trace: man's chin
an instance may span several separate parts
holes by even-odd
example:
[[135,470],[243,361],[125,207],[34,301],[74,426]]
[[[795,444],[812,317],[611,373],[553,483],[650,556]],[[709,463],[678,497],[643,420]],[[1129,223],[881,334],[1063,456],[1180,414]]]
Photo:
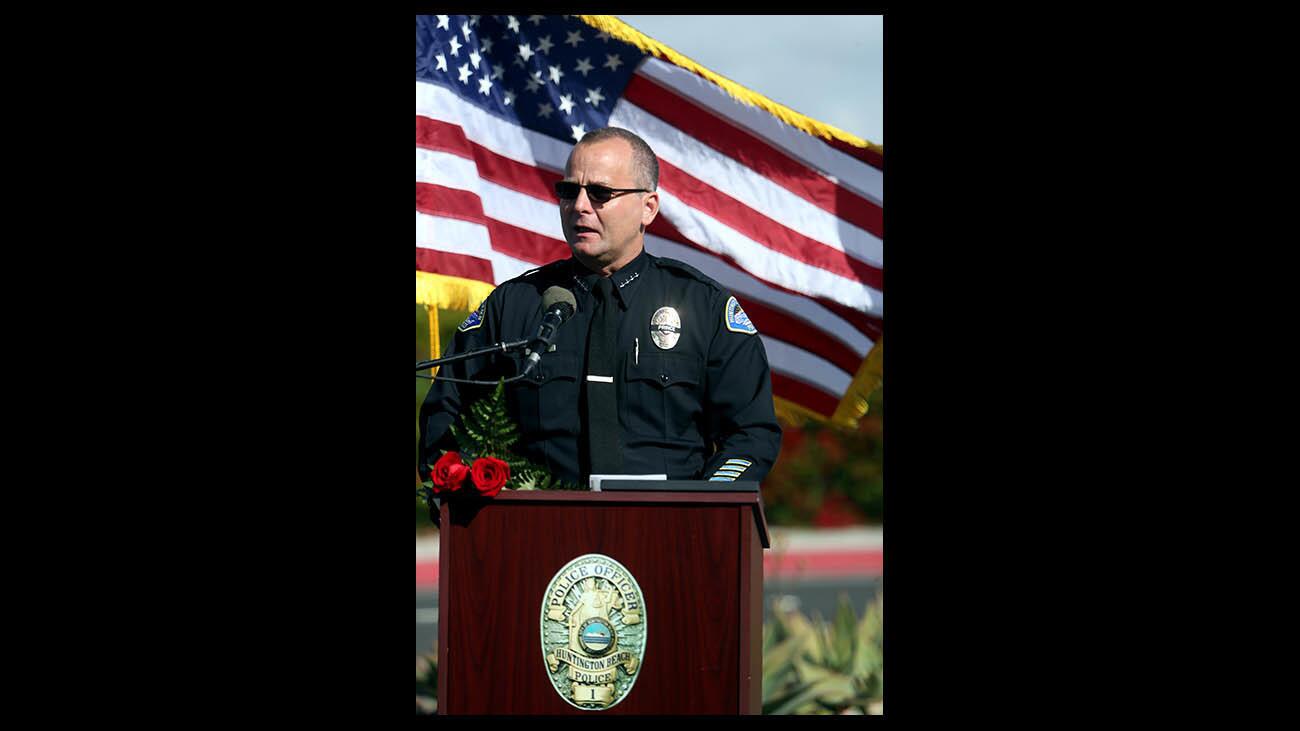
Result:
[[580,239],[570,244],[571,249],[575,255],[592,260],[596,260],[602,255],[607,253],[607,249],[602,240],[598,239],[594,240],[586,240]]

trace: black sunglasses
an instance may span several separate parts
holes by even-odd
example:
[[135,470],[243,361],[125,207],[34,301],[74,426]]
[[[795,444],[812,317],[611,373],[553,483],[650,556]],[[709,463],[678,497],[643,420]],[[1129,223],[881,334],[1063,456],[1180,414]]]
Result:
[[592,202],[600,204],[606,203],[617,195],[632,192],[653,192],[645,189],[617,189],[598,184],[588,184],[584,186],[574,182],[558,181],[554,185],[556,194],[562,200],[573,200],[577,198],[580,189],[586,188],[588,197]]

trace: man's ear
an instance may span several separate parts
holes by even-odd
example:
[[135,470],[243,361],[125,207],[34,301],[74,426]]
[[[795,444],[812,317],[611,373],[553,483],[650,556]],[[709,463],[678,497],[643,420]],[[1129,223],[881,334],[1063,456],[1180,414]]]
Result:
[[657,215],[659,208],[659,199],[657,191],[645,195],[643,200],[642,219],[641,224],[643,230],[651,224]]

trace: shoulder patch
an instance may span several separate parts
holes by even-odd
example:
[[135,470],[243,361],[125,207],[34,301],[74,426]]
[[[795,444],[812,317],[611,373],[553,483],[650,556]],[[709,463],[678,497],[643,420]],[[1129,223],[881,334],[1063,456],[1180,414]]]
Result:
[[725,324],[729,330],[750,335],[757,334],[757,330],[741,307],[737,299],[732,295],[727,301],[725,309]]
[[480,327],[483,323],[485,313],[486,299],[484,299],[475,311],[470,314],[456,329],[460,332],[466,332]]

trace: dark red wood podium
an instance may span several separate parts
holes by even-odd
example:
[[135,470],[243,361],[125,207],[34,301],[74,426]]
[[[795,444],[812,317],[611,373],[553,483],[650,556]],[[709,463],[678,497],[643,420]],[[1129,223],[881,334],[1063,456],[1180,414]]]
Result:
[[[760,492],[754,491],[503,491],[493,500],[446,499],[441,505],[438,655],[438,714],[639,715],[662,714],[757,714],[761,712],[762,550],[770,546]],[[575,558],[595,552],[616,560],[636,579],[644,602],[644,651],[634,683],[617,704],[602,710],[582,710],[563,699],[548,678],[542,643],[541,616],[550,581]]]

